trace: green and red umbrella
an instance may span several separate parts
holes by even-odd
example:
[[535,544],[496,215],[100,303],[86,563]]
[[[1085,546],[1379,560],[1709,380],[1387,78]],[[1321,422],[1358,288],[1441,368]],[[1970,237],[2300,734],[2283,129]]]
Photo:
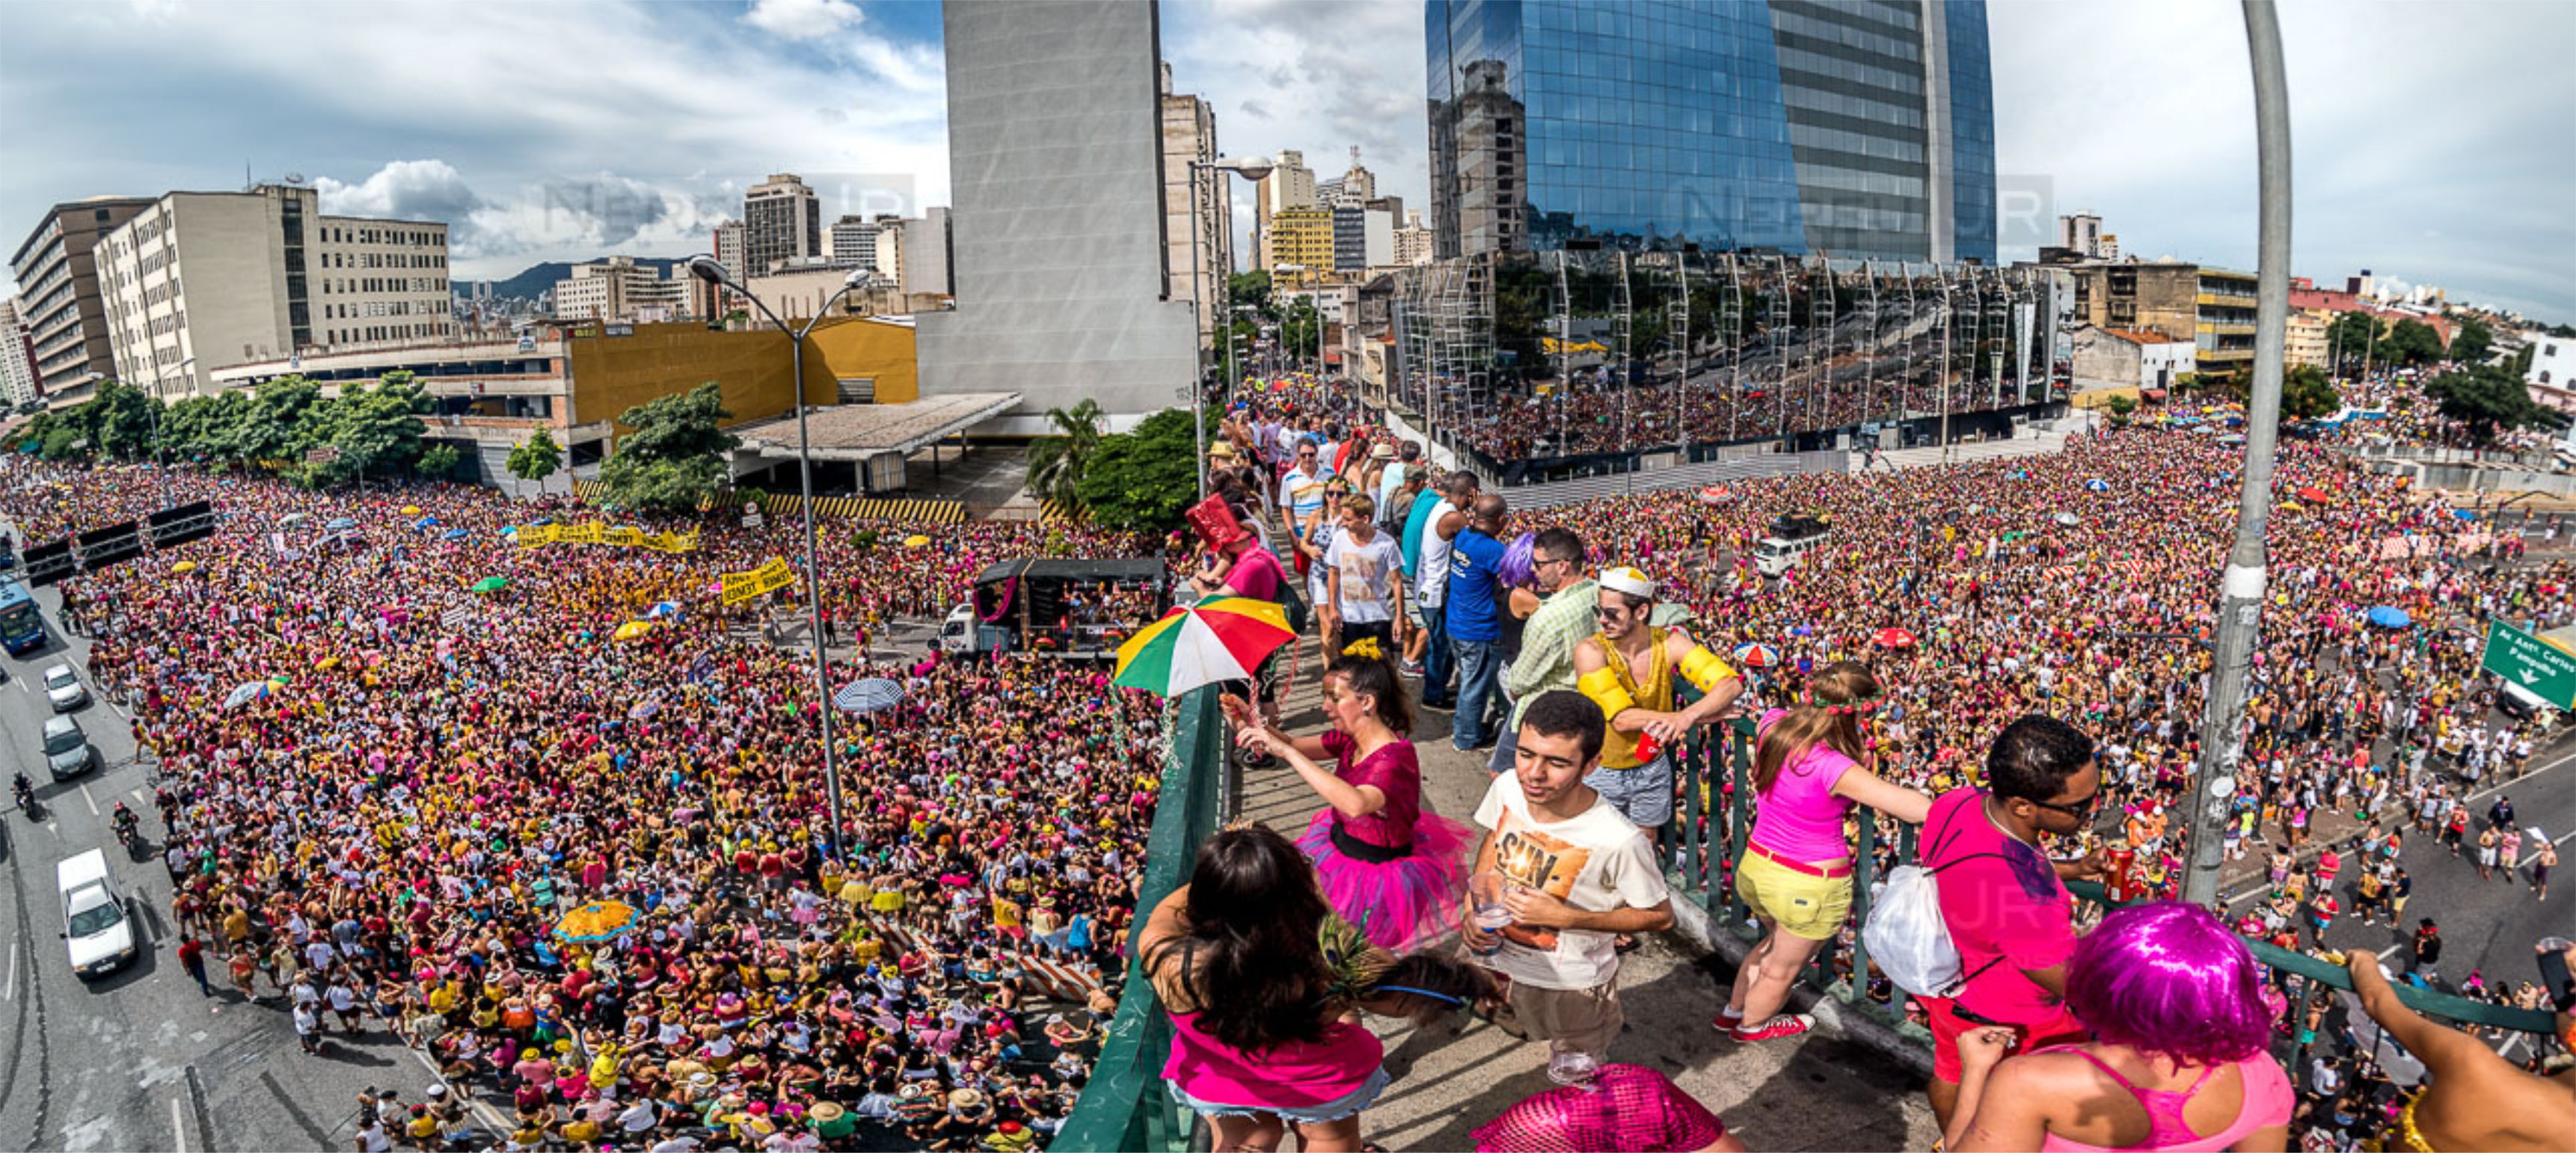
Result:
[[1279,604],[1246,598],[1226,598],[1174,609],[1119,646],[1114,684],[1171,697],[1220,681],[1250,679],[1264,658],[1295,637]]

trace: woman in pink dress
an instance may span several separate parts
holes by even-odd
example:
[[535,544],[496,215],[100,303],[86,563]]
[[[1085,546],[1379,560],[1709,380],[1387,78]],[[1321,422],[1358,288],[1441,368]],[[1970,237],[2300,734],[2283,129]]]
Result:
[[[1404,953],[1448,932],[1464,892],[1466,851],[1475,843],[1467,826],[1424,808],[1417,755],[1408,737],[1414,716],[1402,682],[1384,655],[1370,651],[1343,655],[1328,667],[1321,694],[1332,727],[1318,736],[1297,738],[1261,724],[1247,703],[1229,696],[1224,707],[1240,728],[1239,744],[1280,758],[1326,803],[1295,843],[1312,861],[1332,908],[1381,948]],[[1336,769],[1326,770],[1317,761],[1336,757]]]
[[1974,1029],[1960,1038],[1963,1079],[1945,1147],[1959,1151],[2039,1149],[2050,1153],[2146,1150],[2284,1150],[2297,1095],[2284,1072],[2266,1050],[2272,1015],[2253,956],[2212,914],[2193,905],[2159,902],[2117,909],[2079,943],[2065,970],[2065,1002],[2096,1037],[2084,1045],[2054,1046],[2007,1058],[2014,1033],[2004,1028]]

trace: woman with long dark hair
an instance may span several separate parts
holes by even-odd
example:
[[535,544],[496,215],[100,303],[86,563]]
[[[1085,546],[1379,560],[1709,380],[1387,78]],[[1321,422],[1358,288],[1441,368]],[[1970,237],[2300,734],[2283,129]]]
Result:
[[1781,1013],[1793,982],[1820,946],[1841,931],[1851,906],[1853,853],[1843,831],[1845,819],[1856,803],[1919,825],[1930,809],[1930,797],[1880,778],[1865,724],[1881,699],[1881,687],[1867,668],[1855,662],[1839,662],[1815,673],[1798,708],[1766,712],[1759,722],[1757,751],[1745,786],[1758,800],[1754,828],[1735,872],[1737,893],[1760,923],[1764,935],[1739,968],[1727,1004],[1713,1025],[1741,1042],[1804,1034],[1813,1023],[1806,1015]]
[[[1413,709],[1391,659],[1372,640],[1359,642],[1328,666],[1321,692],[1330,730],[1298,739],[1258,722],[1248,705],[1229,697],[1225,707],[1240,727],[1239,743],[1283,760],[1325,803],[1295,844],[1312,860],[1330,906],[1380,947],[1398,951],[1419,947],[1447,932],[1465,886],[1464,857],[1474,842],[1466,825],[1427,810],[1422,804],[1420,763],[1410,737]],[[1338,760],[1332,771],[1317,763],[1327,756]]]
[[1331,948],[1331,913],[1306,858],[1280,834],[1255,825],[1219,830],[1198,852],[1190,883],[1156,905],[1137,943],[1138,960],[1171,1016],[1175,1035],[1163,1076],[1174,1099],[1204,1115],[1215,1132],[1215,1150],[1273,1150],[1291,1124],[1309,1153],[1360,1149],[1358,1117],[1388,1084],[1380,1041],[1356,1020],[1355,1008],[1392,1015],[1438,1016],[1491,993],[1478,969],[1424,954],[1398,961],[1363,945]]

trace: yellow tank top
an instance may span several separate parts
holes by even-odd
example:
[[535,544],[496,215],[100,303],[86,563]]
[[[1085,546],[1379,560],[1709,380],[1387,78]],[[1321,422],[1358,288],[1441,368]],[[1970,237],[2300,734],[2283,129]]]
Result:
[[[1641,687],[1628,660],[1604,633],[1596,633],[1594,639],[1608,657],[1607,664],[1637,707],[1655,711],[1671,711],[1675,705],[1672,669],[1667,650],[1668,631],[1650,627],[1651,665],[1649,674]],[[1635,752],[1637,734],[1621,732],[1614,727],[1606,733],[1601,762],[1604,768],[1623,769],[1638,767],[1641,763]]]

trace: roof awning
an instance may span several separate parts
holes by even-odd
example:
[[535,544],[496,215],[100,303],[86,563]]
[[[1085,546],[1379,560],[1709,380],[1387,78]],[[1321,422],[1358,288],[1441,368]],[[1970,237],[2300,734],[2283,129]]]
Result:
[[[927,397],[910,403],[842,405],[811,409],[804,418],[813,459],[862,462],[886,453],[908,454],[1009,411],[1021,403],[1020,393],[966,393]],[[793,414],[729,428],[742,439],[741,452],[772,459],[797,459],[800,442],[798,420]]]

